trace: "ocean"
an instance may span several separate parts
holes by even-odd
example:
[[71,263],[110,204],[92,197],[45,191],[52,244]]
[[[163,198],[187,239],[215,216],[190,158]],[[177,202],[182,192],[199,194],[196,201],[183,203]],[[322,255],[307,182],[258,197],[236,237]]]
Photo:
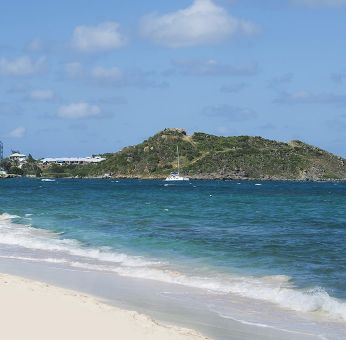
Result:
[[[15,261],[23,263],[37,263],[96,273],[132,278],[179,287],[179,291],[161,292],[162,303],[174,299],[182,304],[190,303],[217,319],[230,320],[254,327],[280,330],[293,339],[307,338],[341,339],[346,337],[346,183],[340,182],[198,181],[173,184],[158,180],[124,180],[58,179],[54,181],[43,181],[39,179],[12,179],[0,181],[0,261]],[[211,330],[215,338],[227,338],[225,331],[218,336],[217,331]]]

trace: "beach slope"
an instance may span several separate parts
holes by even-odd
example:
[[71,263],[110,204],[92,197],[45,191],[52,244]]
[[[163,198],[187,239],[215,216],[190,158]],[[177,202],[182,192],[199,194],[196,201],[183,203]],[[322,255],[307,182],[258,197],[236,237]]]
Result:
[[123,310],[105,304],[92,297],[79,293],[51,286],[47,284],[3,274],[0,274],[0,315],[1,323],[0,338],[9,340],[20,339],[51,340],[60,339],[79,339],[88,340],[101,339],[105,340],[112,339],[148,339],[152,340],[197,339],[207,339],[194,331],[158,323],[146,316],[136,312]]

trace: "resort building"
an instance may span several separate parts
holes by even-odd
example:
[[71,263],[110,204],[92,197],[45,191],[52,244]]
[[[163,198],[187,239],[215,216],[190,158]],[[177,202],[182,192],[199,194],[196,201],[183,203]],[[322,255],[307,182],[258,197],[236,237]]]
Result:
[[1,168],[0,169],[0,179],[2,177],[6,177],[7,176],[7,172]]
[[14,161],[25,162],[27,158],[28,157],[24,154],[16,153],[12,153],[9,157],[11,161]]
[[64,165],[78,165],[88,164],[99,163],[105,160],[106,159],[101,157],[97,156],[95,157],[74,157],[70,158],[66,157],[56,158],[45,158],[40,160],[41,163],[47,165],[51,164]]
[[21,154],[16,152],[17,153],[12,153],[9,157],[10,161],[13,162],[17,162],[19,167],[21,168],[21,166],[27,162],[27,156],[25,154]]

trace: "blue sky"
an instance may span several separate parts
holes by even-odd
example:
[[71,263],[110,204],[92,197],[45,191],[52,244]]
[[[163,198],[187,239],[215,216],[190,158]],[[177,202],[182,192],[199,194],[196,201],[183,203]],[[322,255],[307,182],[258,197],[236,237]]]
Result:
[[257,135],[283,141],[299,139],[346,157],[346,0],[221,0],[129,1],[91,0],[49,1],[37,0],[25,1],[13,0],[0,2],[0,136],[7,154],[14,148],[37,157],[52,156],[84,156],[95,153],[116,151],[125,146],[137,143],[166,127],[183,127],[190,133],[201,131],[219,135]]

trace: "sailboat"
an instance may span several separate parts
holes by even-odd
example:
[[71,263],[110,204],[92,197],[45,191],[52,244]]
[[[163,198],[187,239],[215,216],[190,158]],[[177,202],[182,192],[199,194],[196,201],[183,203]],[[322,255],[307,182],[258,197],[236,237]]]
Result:
[[180,166],[179,149],[177,145],[177,161],[178,167],[177,172],[173,172],[164,180],[167,181],[189,181],[189,178],[187,177],[180,176]]

